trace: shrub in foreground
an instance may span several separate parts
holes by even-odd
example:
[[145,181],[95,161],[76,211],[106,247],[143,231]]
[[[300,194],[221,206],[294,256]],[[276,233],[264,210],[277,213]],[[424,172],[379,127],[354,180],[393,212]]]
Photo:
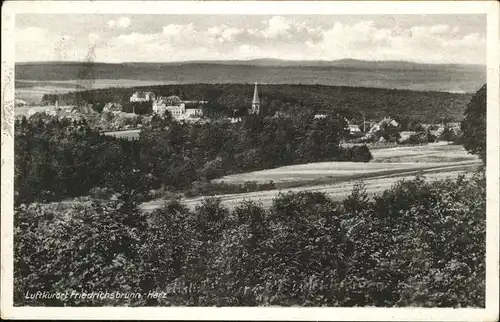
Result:
[[[111,305],[254,306],[258,305],[297,306],[367,306],[484,307],[485,275],[485,175],[478,174],[471,179],[460,178],[430,183],[421,178],[401,182],[370,200],[361,184],[342,202],[334,202],[323,194],[304,192],[279,195],[268,210],[253,202],[243,202],[230,212],[218,199],[208,198],[192,211],[175,201],[147,216],[140,213],[132,203],[118,200],[105,203],[83,202],[64,212],[49,211],[36,206],[17,208],[15,214],[15,305]],[[25,298],[26,292],[33,293],[40,290],[65,292],[116,291],[144,294],[141,298],[114,300],[93,299],[89,300],[64,299],[36,300]],[[169,293],[165,298],[146,298],[145,294],[152,291]]]

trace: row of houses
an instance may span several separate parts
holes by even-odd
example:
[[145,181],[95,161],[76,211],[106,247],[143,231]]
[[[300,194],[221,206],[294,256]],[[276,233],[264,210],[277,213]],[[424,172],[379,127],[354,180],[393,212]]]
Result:
[[[390,126],[399,129],[400,125],[396,120],[390,117],[385,117],[379,121],[364,122],[362,130],[358,124],[351,123],[351,121],[345,118],[349,132],[353,136],[362,139],[369,140],[377,136],[378,132],[387,126]],[[460,123],[454,122],[456,123],[438,124],[420,124],[423,130],[428,132],[435,137],[440,137],[445,132],[447,128],[451,130],[454,135],[460,135],[461,130]],[[399,141],[404,141],[417,134],[417,131],[408,131],[398,130],[399,136],[400,136]],[[326,118],[327,114],[317,114],[313,117],[317,119]]]
[[[368,128],[370,129],[366,132],[369,133],[375,133],[378,131],[386,124],[397,127],[398,126],[399,126],[398,122],[393,119],[389,117],[385,117],[385,118],[378,122],[369,122],[365,122],[365,126],[368,123]],[[364,131],[360,128],[358,124],[355,124],[346,118],[344,118],[347,124],[349,131],[351,135],[356,135],[360,136],[363,135]],[[317,114],[313,117],[316,119],[320,119],[325,118],[328,116],[325,114]]]

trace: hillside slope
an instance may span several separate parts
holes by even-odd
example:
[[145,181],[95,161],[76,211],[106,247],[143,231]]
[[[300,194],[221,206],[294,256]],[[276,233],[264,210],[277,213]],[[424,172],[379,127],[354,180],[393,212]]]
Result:
[[[186,84],[191,83],[249,83],[258,82],[264,84],[313,84],[343,86],[355,86],[450,92],[469,93],[477,91],[486,81],[486,67],[477,65],[436,65],[394,61],[380,62],[370,62],[353,60],[327,61],[286,61],[266,60],[236,61],[222,61],[163,63],[123,63],[119,64],[93,63],[93,75],[94,79],[149,81]],[[35,63],[16,63],[15,80],[54,81],[75,81],[83,64],[79,62],[39,62]]]
[[[439,122],[444,118],[450,121],[458,121],[462,119],[464,110],[472,95],[468,94],[457,94],[441,92],[428,92],[360,87],[314,85],[259,85],[259,92],[262,113],[273,116],[277,111],[286,112],[296,112],[307,111],[313,113],[342,113],[347,117],[362,120],[362,115],[369,119],[379,119],[386,116],[400,117],[406,117],[428,123]],[[152,91],[161,96],[177,95],[186,100],[206,100],[214,102],[213,111],[219,111],[229,116],[235,111],[245,110],[250,106],[253,92],[253,84],[182,84],[178,85],[163,85],[97,89],[80,93],[82,98],[90,102],[106,102],[119,100],[125,105],[128,101],[130,96],[137,90]],[[70,105],[74,100],[74,94],[70,93],[59,96]]]

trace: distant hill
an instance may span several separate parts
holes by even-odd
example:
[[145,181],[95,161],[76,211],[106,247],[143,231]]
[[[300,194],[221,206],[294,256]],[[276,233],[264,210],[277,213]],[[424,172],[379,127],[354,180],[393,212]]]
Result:
[[[322,60],[286,60],[267,58],[259,58],[261,59],[239,60],[196,60],[172,62],[151,62],[153,63],[140,62],[106,63],[94,62],[95,66],[102,67],[106,66],[125,67],[132,67],[157,68],[165,66],[206,65],[246,66],[265,67],[331,67],[385,69],[438,69],[442,68],[451,69],[459,69],[475,71],[479,71],[486,68],[482,65],[468,64],[435,64],[393,60],[381,61],[371,61],[351,59],[343,59],[330,61]],[[33,62],[15,63],[18,67],[27,66],[56,66],[60,65],[65,66],[80,66],[84,63],[78,61],[62,62],[57,61],[53,62],[45,62]]]
[[[297,84],[345,86],[356,86],[415,90],[420,91],[441,91],[474,93],[486,82],[486,67],[481,65],[425,64],[401,61],[384,61],[376,62],[348,59],[332,61],[291,61],[275,59],[257,59],[244,61],[197,61],[162,63],[93,63],[93,70],[95,79],[118,80],[128,80],[184,84],[199,83],[249,83],[258,82],[262,84]],[[17,63],[15,67],[15,80],[48,81],[65,81],[76,80],[83,63],[79,62],[35,62],[31,63]]]
[[230,65],[256,66],[263,67],[329,67],[358,68],[381,69],[435,69],[439,68],[454,69],[461,69],[465,70],[478,71],[486,67],[482,65],[466,64],[441,64],[419,63],[414,62],[393,60],[381,61],[371,61],[351,59],[345,59],[329,61],[321,60],[286,60],[266,58],[260,58],[262,59],[219,61],[195,61],[177,62],[171,64],[207,64]]

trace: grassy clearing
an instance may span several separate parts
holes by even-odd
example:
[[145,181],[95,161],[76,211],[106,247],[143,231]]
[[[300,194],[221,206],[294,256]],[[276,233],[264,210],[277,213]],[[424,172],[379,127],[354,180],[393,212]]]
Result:
[[[413,178],[417,175],[423,175],[425,179],[431,181],[449,178],[455,178],[460,174],[470,175],[481,163],[477,156],[469,155],[461,146],[438,143],[424,146],[390,148],[377,150],[374,154],[375,163],[329,162],[313,163],[289,166],[235,175],[227,176],[217,180],[233,184],[242,184],[246,181],[267,182],[273,180],[278,189],[238,194],[219,195],[223,204],[231,208],[236,206],[243,200],[253,200],[267,207],[271,205],[273,198],[277,197],[281,192],[296,191],[322,192],[336,200],[341,200],[352,191],[353,185],[361,180],[365,183],[367,192],[369,196],[382,193],[400,180],[408,180]],[[142,204],[141,208],[145,211],[151,211],[161,206],[165,200],[159,199]],[[190,207],[194,207],[202,201],[204,197],[186,198],[182,202]],[[403,159],[407,162],[397,162]],[[426,160],[435,160],[430,163]]]
[[248,181],[254,181],[261,183],[272,181],[281,188],[326,183],[335,183],[343,181],[366,179],[372,177],[391,176],[411,171],[426,171],[448,167],[462,168],[467,169],[472,165],[479,164],[479,159],[475,156],[467,153],[461,145],[432,144],[424,146],[401,147],[373,150],[374,162],[366,163],[344,162],[326,162],[287,166],[278,168],[226,176],[213,181],[234,184],[242,184]]
[[124,130],[122,131],[117,131],[107,132],[103,133],[106,135],[111,136],[118,138],[125,138],[130,140],[135,139],[137,139],[139,136],[140,130]]
[[387,176],[414,171],[418,171],[429,170],[446,166],[466,166],[472,163],[468,161],[456,163],[418,163],[414,164],[408,163],[362,163],[340,162],[332,162],[318,165],[318,168],[312,169],[313,164],[290,166],[267,170],[227,176],[213,181],[234,184],[242,184],[248,181],[254,181],[261,183],[272,181],[280,187],[290,187],[296,185],[301,185],[319,183],[333,183],[341,181],[356,180],[372,177]]
[[383,149],[371,150],[373,157],[373,162],[396,162],[400,163],[404,162],[415,163],[444,162],[473,161],[479,160],[477,156],[466,153],[468,152],[460,145],[448,145],[445,141],[431,144],[419,146],[405,146]]
[[[343,200],[352,190],[358,180],[350,180],[333,184],[324,184],[271,190],[237,194],[230,194],[218,196],[223,204],[231,209],[237,206],[241,201],[246,200],[254,201],[267,208],[272,204],[273,199],[277,197],[280,193],[305,191],[310,192],[319,192],[324,193],[334,200]],[[407,180],[413,179],[418,173],[414,171],[392,176],[386,176],[364,179],[363,181],[366,187],[366,191],[369,197],[379,194],[388,189],[402,179]],[[458,170],[454,168],[447,171],[440,172],[435,170],[422,171],[422,174],[426,180],[431,181],[454,178],[461,174],[466,173],[466,177],[470,177],[477,165],[473,165],[468,168]],[[165,200],[161,199],[157,199],[142,204],[141,209],[147,212],[152,211],[160,207],[164,204]],[[200,204],[204,197],[197,197],[195,198],[184,199],[181,201],[191,209]]]

